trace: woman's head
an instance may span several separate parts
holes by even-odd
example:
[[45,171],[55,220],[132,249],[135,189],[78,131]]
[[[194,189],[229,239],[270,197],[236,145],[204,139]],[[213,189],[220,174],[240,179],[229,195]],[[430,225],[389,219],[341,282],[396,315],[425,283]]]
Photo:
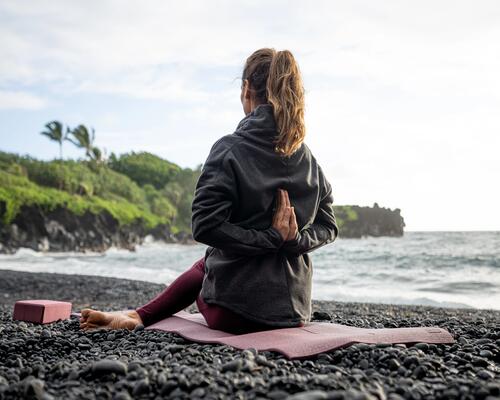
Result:
[[277,152],[287,156],[292,155],[301,145],[305,137],[304,106],[304,90],[299,68],[291,52],[287,50],[277,51],[272,48],[263,48],[256,51],[247,59],[243,70],[241,100],[246,115],[256,106],[263,103],[268,103],[272,105],[278,133],[275,147]]

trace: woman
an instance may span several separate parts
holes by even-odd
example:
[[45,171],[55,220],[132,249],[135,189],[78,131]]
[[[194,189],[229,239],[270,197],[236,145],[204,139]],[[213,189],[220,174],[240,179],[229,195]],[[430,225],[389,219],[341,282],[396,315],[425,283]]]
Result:
[[312,264],[308,253],[335,240],[339,233],[333,209],[332,188],[304,140],[304,91],[298,66],[291,52],[262,48],[253,53],[245,62],[242,79],[241,101],[246,115],[239,123],[234,133],[225,135],[215,142],[203,167],[196,186],[192,207],[192,232],[195,240],[208,245],[204,256],[147,304],[133,311],[108,313],[87,309],[82,310],[80,323],[83,330],[100,327],[132,329],[139,324],[148,326],[187,307],[195,301],[210,328],[236,333],[242,333],[284,327],[302,326],[310,321],[312,308],[311,298]]

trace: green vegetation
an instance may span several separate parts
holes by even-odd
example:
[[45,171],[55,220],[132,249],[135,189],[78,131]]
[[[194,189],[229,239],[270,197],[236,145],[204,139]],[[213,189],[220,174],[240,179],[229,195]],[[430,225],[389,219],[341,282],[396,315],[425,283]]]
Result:
[[58,142],[59,148],[60,159],[62,159],[62,148],[63,142],[67,137],[63,130],[63,126],[61,122],[57,121],[52,121],[45,125],[46,130],[41,132],[41,134],[46,136],[51,140]]
[[154,186],[157,190],[164,187],[180,172],[181,168],[175,164],[166,161],[155,155],[144,152],[135,153],[135,151],[117,158],[113,153],[110,157],[109,164],[110,168],[127,176],[139,185],[143,186],[147,184]]
[[92,133],[90,133],[86,126],[81,124],[72,130],[68,130],[68,133],[65,138],[76,146],[85,150],[86,156],[95,161],[100,162],[102,161],[102,151],[98,147],[94,146],[95,136],[95,131],[92,127]]
[[23,205],[37,205],[49,211],[59,206],[63,206],[80,215],[87,210],[95,214],[107,209],[121,224],[128,224],[136,220],[142,220],[148,228],[161,223],[169,225],[173,232],[190,230],[190,209],[195,185],[201,169],[192,170],[188,168],[184,169],[149,153],[127,154],[114,158],[115,165],[125,165],[132,157],[138,165],[145,165],[153,158],[156,164],[155,168],[172,171],[162,182],[158,181],[155,186],[144,181],[139,184],[128,176],[113,169],[106,163],[100,163],[93,158],[89,161],[63,160],[41,161],[28,156],[20,156],[15,154],[0,152],[0,202],[5,203],[5,212],[0,217],[3,223],[10,223]]
[[345,224],[348,224],[349,222],[358,220],[359,217],[357,212],[354,210],[352,206],[345,205],[347,206],[334,206],[334,210],[338,226],[340,231],[342,231]]
[[[140,219],[150,228],[162,223],[168,225],[173,233],[180,231],[190,232],[191,222],[191,205],[196,183],[201,170],[201,163],[195,170],[184,168],[147,152],[133,152],[117,156],[113,152],[108,160],[104,156],[104,152],[95,145],[95,129],[89,130],[83,123],[72,129],[55,120],[45,124],[45,130],[39,133],[59,144],[59,160],[49,161],[41,161],[31,157],[8,153],[0,152],[0,201],[3,205],[0,218],[3,223],[11,223],[23,205],[36,205],[48,210],[60,206],[64,206],[79,215],[87,211],[98,213],[106,209],[122,224],[128,224]],[[75,146],[84,150],[87,160],[63,160],[62,149],[64,141],[70,142]]]
[[59,206],[65,207],[78,215],[82,215],[86,210],[96,214],[104,210],[108,210],[121,224],[128,224],[137,219],[142,219],[147,227],[151,227],[166,221],[156,215],[133,204],[124,200],[108,200],[95,196],[82,196],[51,188],[42,187],[33,183],[27,178],[23,176],[17,176],[7,172],[0,171],[0,201],[4,202],[6,206],[6,210],[2,218],[2,222],[6,224],[12,221],[23,205],[36,205],[46,210],[52,210]]

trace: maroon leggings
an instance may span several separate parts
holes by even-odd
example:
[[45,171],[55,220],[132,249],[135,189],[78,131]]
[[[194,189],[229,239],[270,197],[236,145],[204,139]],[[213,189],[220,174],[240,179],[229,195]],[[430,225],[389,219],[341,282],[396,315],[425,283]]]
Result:
[[205,303],[202,298],[200,292],[205,271],[204,257],[194,263],[192,267],[179,276],[158,295],[145,305],[135,310],[140,316],[145,326],[151,325],[184,309],[189,306],[195,301],[200,312],[204,317],[209,327],[215,329],[237,334],[245,333],[263,330],[276,329],[276,327],[259,323],[249,320],[238,314],[224,307],[218,305]]

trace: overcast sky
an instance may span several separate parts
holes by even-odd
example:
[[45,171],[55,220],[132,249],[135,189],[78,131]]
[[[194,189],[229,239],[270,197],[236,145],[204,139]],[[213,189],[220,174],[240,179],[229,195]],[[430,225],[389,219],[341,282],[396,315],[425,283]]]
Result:
[[[335,204],[378,205],[402,210],[408,230],[500,230],[500,2],[496,1],[301,1],[56,1],[0,1],[0,150],[26,153],[48,160],[58,155],[58,147],[39,134],[45,123],[56,118],[71,127],[81,123],[96,128],[96,144],[110,152],[151,151],[184,167],[194,168],[205,160],[212,144],[220,137],[233,131],[244,115],[239,98],[241,73],[246,58],[261,46],[292,50],[302,71],[306,93],[306,140],[333,185]],[[69,142],[63,148],[67,157],[82,156]]]

